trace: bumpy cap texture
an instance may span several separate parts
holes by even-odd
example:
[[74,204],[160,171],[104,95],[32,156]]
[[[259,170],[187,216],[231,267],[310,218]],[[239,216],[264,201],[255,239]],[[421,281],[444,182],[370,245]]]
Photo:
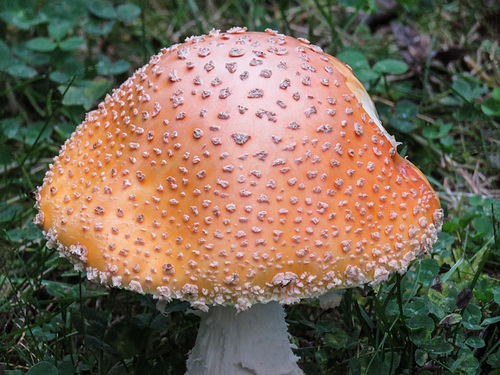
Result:
[[334,289],[383,282],[392,271],[404,272],[412,258],[428,250],[435,241],[443,219],[438,198],[421,171],[396,153],[396,143],[381,125],[368,94],[348,67],[304,39],[295,39],[270,30],[264,33],[246,32],[245,28],[234,28],[224,33],[213,30],[209,35],[189,38],[183,43],[161,51],[94,109],[61,148],[37,193],[38,215],[34,221],[45,230],[50,245],[74,261],[76,266],[101,283],[156,295],[160,299],[182,298],[203,309],[209,304],[233,304],[244,310],[254,303],[276,300],[289,303]]

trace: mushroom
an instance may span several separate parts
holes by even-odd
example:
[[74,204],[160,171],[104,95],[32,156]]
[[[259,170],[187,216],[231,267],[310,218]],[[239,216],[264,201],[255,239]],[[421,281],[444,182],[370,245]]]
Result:
[[160,300],[183,299],[204,312],[196,344],[187,362],[188,374],[301,374],[289,344],[282,306],[334,290],[387,281],[392,271],[404,272],[415,257],[428,251],[435,241],[444,218],[438,198],[423,174],[411,163],[397,154],[397,142],[382,127],[371,99],[350,68],[306,40],[288,37],[270,29],[262,33],[235,27],[222,34],[218,29],[162,50],[88,114],[60,150],[36,195],[38,212],[34,222],[43,228],[50,246],[74,262],[76,268],[102,284],[154,295]]

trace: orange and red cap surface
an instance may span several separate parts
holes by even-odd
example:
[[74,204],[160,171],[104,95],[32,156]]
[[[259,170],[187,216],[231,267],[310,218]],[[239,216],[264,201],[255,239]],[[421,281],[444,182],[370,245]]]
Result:
[[203,309],[212,304],[233,304],[244,310],[252,304],[276,300],[289,303],[330,290],[385,281],[392,271],[404,272],[412,259],[431,248],[441,227],[443,216],[438,198],[423,174],[413,164],[397,155],[395,142],[382,127],[370,98],[348,67],[304,39],[295,39],[270,30],[265,33],[246,32],[245,28],[234,28],[224,33],[213,30],[209,35],[189,38],[184,43],[162,50],[91,112],[62,147],[37,193],[38,215],[34,221],[45,230],[51,247],[57,247],[63,256],[69,257],[91,278],[105,284],[153,294],[162,299],[182,298]]

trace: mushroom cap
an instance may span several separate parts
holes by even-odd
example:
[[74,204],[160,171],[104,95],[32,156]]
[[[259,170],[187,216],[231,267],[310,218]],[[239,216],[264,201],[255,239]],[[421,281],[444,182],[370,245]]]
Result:
[[441,227],[443,215],[438,198],[425,177],[414,165],[396,153],[397,142],[383,129],[369,95],[347,66],[304,39],[295,39],[268,29],[265,33],[247,32],[245,28],[234,28],[223,34],[213,29],[209,35],[189,38],[184,43],[164,49],[90,112],[60,150],[37,193],[37,223],[46,232],[49,247],[56,247],[90,278],[104,284],[152,294],[162,299],[181,298],[202,309],[211,304],[232,304],[243,310],[255,303],[276,300],[287,303],[335,289],[383,282],[392,271],[404,272],[412,259],[431,248]]

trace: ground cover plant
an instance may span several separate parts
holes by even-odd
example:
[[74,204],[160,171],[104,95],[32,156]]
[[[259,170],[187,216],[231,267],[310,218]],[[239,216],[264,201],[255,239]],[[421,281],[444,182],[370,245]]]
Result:
[[500,374],[500,45],[500,8],[494,1],[386,0],[381,1],[281,0],[275,2],[219,0],[205,1],[78,0],[0,1],[0,374],[184,374],[187,354],[194,344],[199,318],[187,312],[190,304],[173,300],[161,315],[153,298],[121,290],[106,289],[89,282],[55,251],[47,249],[41,231],[31,223],[35,214],[33,191],[40,185],[52,157],[88,111],[161,48],[182,41],[189,35],[207,33],[213,27],[224,30],[236,25],[259,31],[271,28],[296,37],[304,37],[350,65],[371,94],[385,127],[401,142],[399,153],[406,155],[426,174],[441,198],[446,220],[437,244],[426,258],[414,261],[406,275],[395,275],[384,285],[346,290],[339,307],[323,309],[315,299],[287,307],[289,330],[305,374]]

